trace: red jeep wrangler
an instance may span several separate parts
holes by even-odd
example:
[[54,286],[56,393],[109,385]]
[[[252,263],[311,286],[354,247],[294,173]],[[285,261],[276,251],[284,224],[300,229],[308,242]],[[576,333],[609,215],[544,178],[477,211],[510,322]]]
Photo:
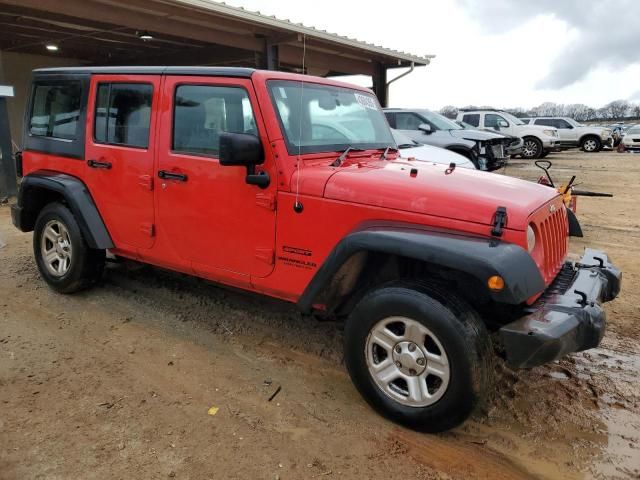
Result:
[[25,119],[24,150],[17,166],[23,176],[18,202],[11,211],[14,224],[22,231],[34,231],[34,254],[41,275],[54,290],[69,294],[96,283],[103,272],[106,252],[297,303],[302,311],[346,319],[344,346],[346,366],[357,388],[374,408],[393,420],[431,433],[454,427],[466,419],[490,387],[493,352],[489,334],[496,331],[509,366],[529,368],[599,344],[606,326],[602,304],[618,295],[622,276],[603,253],[588,249],[579,263],[565,262],[569,229],[562,197],[548,187],[493,174],[399,159],[390,129],[375,97],[369,90],[321,78],[239,68],[166,67],[82,68],[35,70]]

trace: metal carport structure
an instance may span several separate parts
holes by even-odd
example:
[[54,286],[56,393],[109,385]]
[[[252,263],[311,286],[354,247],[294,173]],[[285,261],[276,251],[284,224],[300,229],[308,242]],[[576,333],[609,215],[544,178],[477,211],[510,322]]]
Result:
[[321,76],[366,75],[371,77],[373,88],[382,105],[386,105],[388,96],[388,69],[428,65],[433,55],[419,56],[397,51],[229,5],[203,0],[0,0],[0,83],[15,86],[15,97],[8,102],[9,117],[14,138],[19,138],[28,79],[32,69],[38,67],[85,65],[197,65],[240,66],[302,72],[303,44],[306,48],[305,73]]

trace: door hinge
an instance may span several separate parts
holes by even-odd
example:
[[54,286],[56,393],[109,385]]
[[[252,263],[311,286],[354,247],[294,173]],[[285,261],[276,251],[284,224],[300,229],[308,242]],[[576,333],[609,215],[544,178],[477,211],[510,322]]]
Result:
[[154,184],[153,181],[153,177],[150,175],[142,175],[140,176],[139,177],[139,184],[146,189],[150,190],[151,192],[153,189]]
[[140,229],[142,232],[150,237],[154,237],[155,235],[155,227],[153,223],[142,223],[140,227]]
[[269,210],[275,210],[276,206],[276,199],[274,194],[268,193],[256,193],[256,204]]
[[270,248],[261,248],[259,247],[255,249],[255,257],[259,260],[270,265],[274,265],[274,250]]

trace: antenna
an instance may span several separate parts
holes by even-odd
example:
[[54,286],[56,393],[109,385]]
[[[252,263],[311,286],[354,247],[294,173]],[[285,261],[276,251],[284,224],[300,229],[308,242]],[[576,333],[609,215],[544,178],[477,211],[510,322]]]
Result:
[[[304,83],[304,79],[301,79],[300,97],[299,126],[298,151],[296,162],[296,170],[297,174],[296,177],[295,200],[293,208],[296,213],[301,213],[303,210],[303,206],[299,199],[299,186],[301,174],[300,168],[301,164],[300,159],[301,155],[302,129],[302,113],[303,105]],[[302,69],[302,75],[306,74],[305,73],[306,47],[306,34],[303,34],[303,46]]]

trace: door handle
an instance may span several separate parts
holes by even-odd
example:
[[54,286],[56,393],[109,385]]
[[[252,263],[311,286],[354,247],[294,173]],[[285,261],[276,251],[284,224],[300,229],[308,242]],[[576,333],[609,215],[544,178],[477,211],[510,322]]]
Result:
[[165,180],[175,180],[183,182],[185,182],[188,180],[188,176],[185,174],[161,170],[159,171],[158,172],[158,177]]
[[111,169],[112,167],[112,163],[110,162],[97,161],[91,159],[87,161],[87,165],[92,168]]

